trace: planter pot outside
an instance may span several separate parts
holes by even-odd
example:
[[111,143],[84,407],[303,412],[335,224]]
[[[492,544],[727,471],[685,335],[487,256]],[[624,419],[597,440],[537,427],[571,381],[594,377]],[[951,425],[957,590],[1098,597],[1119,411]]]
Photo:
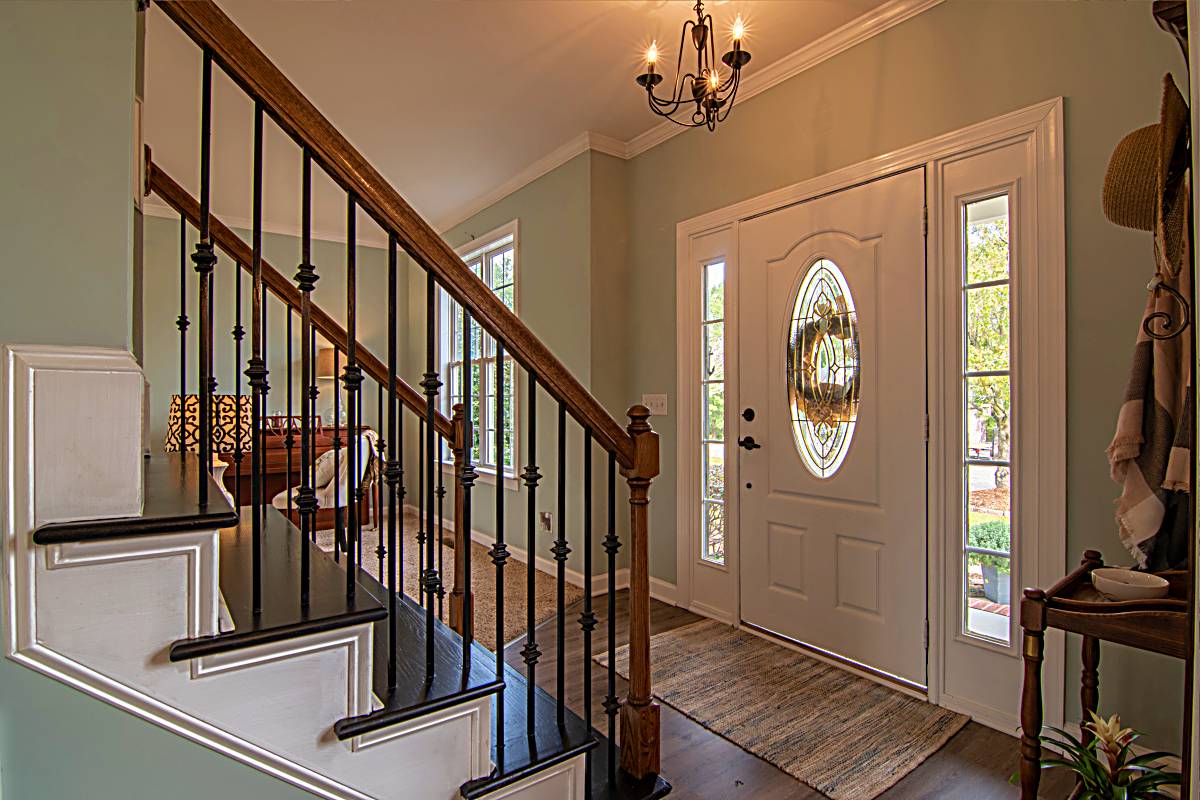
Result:
[[1010,590],[1011,578],[1010,573],[1000,571],[995,565],[983,564],[982,569],[984,581],[984,595],[990,602],[1006,605],[1010,604]]

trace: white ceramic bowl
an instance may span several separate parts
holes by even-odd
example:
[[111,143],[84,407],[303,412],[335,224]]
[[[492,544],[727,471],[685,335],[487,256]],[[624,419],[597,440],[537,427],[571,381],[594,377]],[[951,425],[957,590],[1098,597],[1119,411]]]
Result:
[[1155,599],[1167,596],[1169,588],[1168,580],[1155,575],[1123,568],[1112,568],[1106,567],[1094,569],[1091,573],[1093,586],[1102,595],[1110,600],[1119,601],[1143,599]]

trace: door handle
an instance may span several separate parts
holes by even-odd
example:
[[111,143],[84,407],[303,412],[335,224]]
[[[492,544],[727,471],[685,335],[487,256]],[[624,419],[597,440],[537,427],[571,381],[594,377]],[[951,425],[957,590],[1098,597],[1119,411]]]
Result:
[[756,442],[752,436],[747,436],[738,440],[737,444],[748,451],[761,448],[762,446]]

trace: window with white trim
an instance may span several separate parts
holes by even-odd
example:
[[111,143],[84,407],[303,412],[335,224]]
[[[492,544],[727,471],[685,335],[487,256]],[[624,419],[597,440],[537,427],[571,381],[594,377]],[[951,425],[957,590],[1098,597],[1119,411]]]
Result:
[[1007,193],[961,204],[962,342],[962,445],[963,515],[964,597],[963,634],[1008,644],[1010,633],[1013,537],[1011,487],[1015,486],[1011,453],[1012,383],[1010,269],[1011,262],[1009,197]]
[[700,378],[701,424],[700,439],[702,474],[699,489],[701,497],[701,559],[716,564],[725,564],[726,501],[725,436],[725,264],[723,260],[704,265],[702,285],[701,356],[702,360]]
[[[496,451],[496,372],[498,364],[496,340],[471,321],[471,409],[464,409],[472,423],[472,460],[479,472],[494,475],[501,469],[505,478],[515,479],[517,458],[516,370],[513,359],[507,354],[503,358],[504,382],[504,422],[502,454],[498,457]],[[517,312],[516,293],[518,266],[517,224],[515,221],[475,241],[458,251],[464,262],[496,295],[511,311]],[[440,372],[446,384],[446,390],[442,392],[443,412],[449,417],[454,406],[463,402],[463,309],[443,291],[439,290]],[[452,463],[453,456],[448,447],[443,450],[443,462]]]

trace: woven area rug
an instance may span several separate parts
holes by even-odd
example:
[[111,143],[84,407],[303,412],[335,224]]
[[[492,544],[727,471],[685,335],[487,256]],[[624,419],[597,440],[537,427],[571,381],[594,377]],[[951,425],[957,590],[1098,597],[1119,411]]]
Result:
[[[476,641],[494,652],[496,635],[495,568],[485,546],[472,542],[472,583],[475,596],[475,611],[474,628]],[[504,568],[505,598],[504,638],[505,644],[526,633],[527,565],[511,557]],[[397,564],[397,573],[402,571],[404,593],[413,598],[418,596],[417,518],[414,513],[406,512],[404,516],[404,551],[403,566]],[[534,617],[538,624],[554,618],[556,611],[556,577],[539,569],[535,571]],[[376,552],[379,536],[373,529],[363,528],[363,547],[367,571],[383,582]],[[448,623],[449,611],[449,592],[453,582],[454,549],[448,543],[442,552],[446,596],[443,600],[442,619]],[[334,548],[334,531],[318,531],[317,545],[330,553]],[[582,598],[582,590],[569,583],[565,586],[566,607]]]
[[[834,800],[871,800],[900,780],[941,747],[966,724],[969,718],[917,699],[716,621],[701,621],[651,637],[652,682],[655,696],[715,733],[776,766]],[[628,645],[617,650],[618,673],[628,677]],[[595,660],[607,666],[606,653]]]

